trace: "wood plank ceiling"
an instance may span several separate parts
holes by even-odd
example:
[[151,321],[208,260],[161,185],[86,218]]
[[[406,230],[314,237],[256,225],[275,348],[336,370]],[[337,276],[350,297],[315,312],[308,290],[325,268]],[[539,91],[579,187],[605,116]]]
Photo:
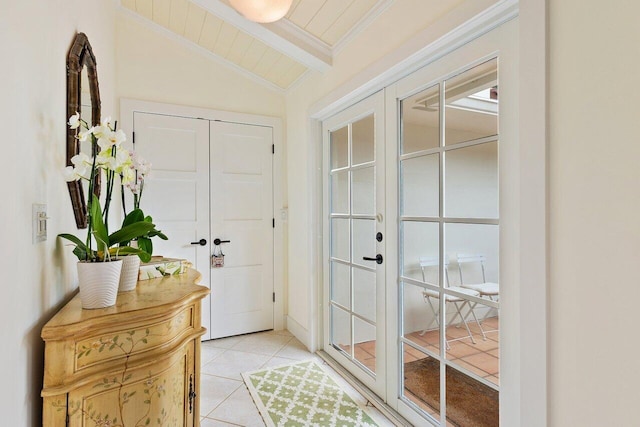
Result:
[[[288,88],[307,71],[307,67],[295,59],[279,51],[276,46],[270,46],[262,41],[200,6],[188,0],[121,0],[121,5],[148,20],[153,25],[159,25],[192,43],[196,44],[225,60],[284,90]],[[310,37],[332,48],[337,44],[380,3],[380,0],[294,0],[291,8],[285,18],[298,29],[307,33],[306,37]],[[228,4],[225,0],[220,2]]]

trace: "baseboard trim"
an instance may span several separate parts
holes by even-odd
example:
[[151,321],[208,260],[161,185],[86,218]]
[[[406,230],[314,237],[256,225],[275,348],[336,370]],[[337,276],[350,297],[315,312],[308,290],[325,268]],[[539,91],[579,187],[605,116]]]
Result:
[[287,315],[285,317],[285,325],[286,329],[290,332],[301,342],[309,349],[311,348],[310,344],[310,340],[309,331],[301,325],[294,319]]

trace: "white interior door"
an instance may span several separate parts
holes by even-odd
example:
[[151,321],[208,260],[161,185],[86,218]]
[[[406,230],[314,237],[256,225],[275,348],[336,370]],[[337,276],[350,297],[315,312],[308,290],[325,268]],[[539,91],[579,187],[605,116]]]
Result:
[[211,133],[211,243],[220,238],[222,251],[225,255],[223,268],[211,268],[212,309],[211,339],[270,329],[274,328],[273,237],[274,232],[272,161],[273,131],[271,127],[213,121],[210,125]]
[[[146,181],[141,201],[141,209],[153,217],[154,223],[169,237],[167,241],[154,239],[154,254],[172,258],[188,259],[202,275],[201,285],[209,286],[210,241],[209,222],[209,121],[205,120],[154,114],[134,112],[134,148],[138,154],[152,163],[152,171]],[[210,296],[202,302],[202,325],[210,325]],[[191,243],[202,240],[204,245]],[[210,339],[210,329],[204,338]]]
[[385,269],[386,261],[385,247],[384,126],[384,94],[380,92],[323,122],[324,168],[324,229],[327,230],[324,251],[324,319],[324,349],[355,376],[384,399],[386,382],[385,292]]

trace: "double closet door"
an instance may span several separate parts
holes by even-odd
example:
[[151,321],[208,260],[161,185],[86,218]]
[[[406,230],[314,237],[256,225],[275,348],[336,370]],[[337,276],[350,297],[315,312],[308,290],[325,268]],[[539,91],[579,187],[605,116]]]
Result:
[[499,278],[510,275],[513,267],[501,265],[504,260],[513,260],[515,255],[501,229],[503,217],[512,222],[517,211],[507,209],[512,198],[510,160],[517,142],[514,125],[517,96],[513,78],[514,64],[513,46],[503,41],[515,30],[511,22],[457,50],[379,92],[323,121],[324,240],[323,259],[324,294],[323,349],[386,403],[415,425],[498,426],[500,417],[500,355],[509,344],[501,314],[510,301],[508,288]]
[[[202,323],[207,329],[206,340],[270,329],[274,328],[273,189],[273,131],[272,127],[200,119],[135,111],[133,115],[134,151],[152,164],[151,173],[145,182],[140,207],[168,237],[168,241],[154,240],[154,254],[172,258],[188,259],[202,275],[200,284],[210,287],[211,293],[202,303]],[[212,264],[212,254],[224,253],[224,266],[217,267]]]

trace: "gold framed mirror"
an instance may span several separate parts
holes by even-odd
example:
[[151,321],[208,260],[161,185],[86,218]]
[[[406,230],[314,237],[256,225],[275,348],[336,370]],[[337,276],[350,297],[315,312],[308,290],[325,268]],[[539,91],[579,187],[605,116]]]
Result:
[[[92,125],[99,125],[101,116],[101,104],[97,74],[97,66],[95,56],[87,37],[84,33],[77,33],[67,56],[67,119],[77,112]],[[84,195],[85,191],[82,182],[80,180],[68,182],[68,186],[75,220],[78,228],[87,228],[87,208]],[[81,151],[80,143],[76,138],[75,130],[67,127],[66,166],[72,166],[71,158]],[[99,197],[100,189],[100,183],[97,179],[94,194]],[[92,155],[96,155],[96,145],[91,148]],[[88,94],[83,101],[83,92],[87,93],[88,88]]]

